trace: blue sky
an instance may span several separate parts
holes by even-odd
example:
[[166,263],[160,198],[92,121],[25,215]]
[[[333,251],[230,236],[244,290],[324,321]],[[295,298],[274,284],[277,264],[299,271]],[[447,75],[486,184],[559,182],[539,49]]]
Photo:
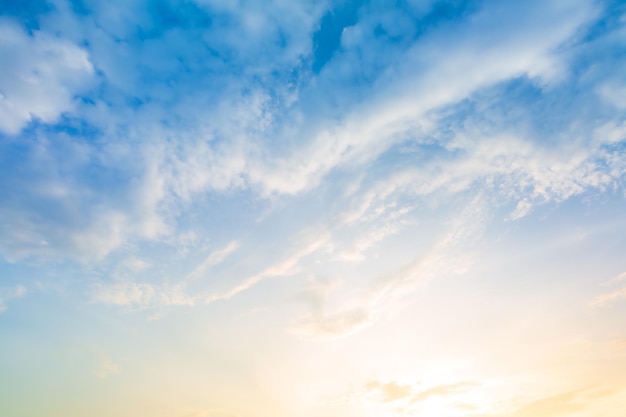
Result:
[[626,6],[618,0],[460,1],[432,0],[372,1],[36,0],[0,2],[0,361],[0,412],[12,416],[160,416],[167,417],[430,416],[513,417],[600,416],[626,404],[625,264],[626,208]]

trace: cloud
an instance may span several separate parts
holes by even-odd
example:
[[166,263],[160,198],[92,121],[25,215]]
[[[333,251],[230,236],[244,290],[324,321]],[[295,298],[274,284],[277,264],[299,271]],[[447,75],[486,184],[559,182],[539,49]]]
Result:
[[400,399],[404,399],[410,396],[412,392],[412,387],[407,385],[401,385],[394,382],[382,383],[377,381],[373,381],[366,384],[365,387],[368,391],[379,392],[381,395],[381,400],[384,402],[390,402],[395,401]]
[[[492,86],[507,79],[528,75],[532,77],[550,76],[557,58],[551,52],[574,34],[576,30],[594,15],[589,2],[579,2],[574,5],[556,5],[546,8],[506,8],[498,7],[488,8],[469,23],[456,28],[455,37],[437,31],[407,51],[402,65],[388,72],[394,75],[373,84],[381,90],[372,91],[363,105],[350,109],[343,123],[323,129],[308,143],[297,150],[286,160],[272,161],[270,170],[261,166],[250,177],[251,181],[259,184],[269,192],[295,193],[318,184],[322,178],[337,166],[366,163],[374,159],[396,142],[432,110],[456,103],[470,96],[479,89]],[[511,27],[525,28],[520,19],[526,21],[536,29],[529,39],[527,30],[519,31]],[[503,22],[510,21],[518,22],[513,26],[508,26]],[[494,42],[494,35],[500,39]],[[457,37],[464,42],[456,42]]]
[[532,204],[526,199],[522,199],[524,200],[519,201],[514,211],[510,214],[509,219],[513,220],[517,220],[527,215],[531,212],[532,208]]
[[452,384],[439,385],[423,390],[418,390],[410,385],[404,385],[393,382],[389,382],[385,383],[377,381],[370,381],[363,387],[369,392],[373,392],[378,394],[381,402],[392,402],[401,400],[405,400],[410,405],[426,401],[434,397],[447,397],[456,395],[467,391],[478,384],[474,382],[464,382]]
[[[610,305],[618,301],[626,299],[626,286],[621,288],[598,295],[593,300],[590,304],[590,308],[596,308],[605,307]],[[626,279],[626,272],[618,275],[605,283],[603,284],[606,286],[613,286],[622,282]]]
[[331,295],[342,285],[342,281],[338,279],[329,279],[325,280],[312,280],[306,288],[301,293],[297,295],[297,299],[301,300],[310,305],[311,309],[317,312],[322,312],[326,302]]
[[354,289],[336,305],[329,305],[329,295],[336,288],[332,287],[326,291],[317,293],[316,302],[311,305],[312,311],[302,315],[294,320],[290,327],[290,332],[306,338],[322,338],[344,336],[361,330],[376,322],[383,311],[399,299],[404,297],[433,279],[451,274],[459,274],[466,271],[470,262],[464,252],[465,245],[475,241],[480,237],[486,221],[486,208],[484,198],[478,196],[469,201],[464,209],[450,220],[447,232],[431,247],[416,257],[411,263],[385,276],[379,277],[364,287]]
[[602,294],[595,297],[591,304],[592,307],[604,307],[609,305],[617,301],[621,300],[626,299],[626,287],[624,287],[613,291]]
[[306,338],[322,338],[344,336],[357,332],[376,322],[380,316],[394,301],[404,297],[435,278],[451,274],[463,273],[468,267],[468,258],[462,252],[463,245],[478,239],[485,222],[484,204],[481,198],[476,198],[458,215],[450,221],[448,232],[443,235],[437,243],[406,266],[386,276],[379,277],[365,286],[356,286],[348,291],[348,295],[337,303],[330,303],[330,296],[338,289],[340,280],[322,281],[305,289],[304,300],[310,305],[311,311],[295,319],[290,326],[290,332]]
[[[368,164],[408,136],[430,132],[428,112],[454,104],[480,90],[518,76],[548,77],[554,66],[545,64],[565,60],[554,50],[596,15],[590,2],[546,5],[540,14],[532,4],[503,8],[489,1],[469,20],[451,20],[415,38],[396,43],[384,36],[375,39],[382,65],[371,88],[363,87],[365,101],[334,109],[340,117],[329,117],[325,112],[302,114],[320,93],[316,85],[333,87],[324,90],[343,95],[349,92],[342,79],[333,78],[332,70],[372,46],[367,37],[349,42],[328,61],[324,73],[311,78],[302,59],[312,53],[311,36],[325,7],[311,3],[288,5],[278,2],[262,8],[257,2],[247,2],[237,9],[213,2],[183,6],[164,4],[164,10],[149,8],[119,8],[118,18],[108,9],[91,3],[88,16],[80,19],[63,4],[41,18],[41,28],[35,38],[57,32],[66,44],[88,40],[89,63],[102,74],[101,96],[88,97],[96,104],[77,108],[74,114],[101,129],[104,147],[91,149],[101,157],[88,160],[87,165],[104,162],[98,175],[133,179],[126,202],[107,205],[116,195],[108,195],[107,184],[80,184],[88,194],[105,191],[104,203],[83,198],[88,214],[99,204],[98,215],[93,214],[94,230],[79,238],[84,248],[95,247],[93,258],[102,258],[125,242],[139,239],[158,240],[174,231],[177,219],[192,200],[207,191],[222,192],[232,189],[246,189],[267,196],[277,193],[295,194],[310,190],[339,167]],[[389,21],[410,23],[415,16],[426,19],[425,10],[392,10],[381,15],[365,13],[375,5],[368,5],[350,30],[366,31],[371,39],[379,23],[390,34],[399,27]],[[32,237],[21,236],[29,244],[18,253],[44,254],[57,245],[34,212],[20,229],[32,229]],[[477,171],[467,172],[478,160],[462,163],[453,178],[436,178],[448,187],[463,187],[486,173]],[[138,100],[139,108],[130,108],[119,95],[121,90],[128,100]],[[139,155],[137,163],[116,153],[124,146],[128,155]],[[209,42],[221,58],[208,55],[204,43]],[[159,27],[163,12],[173,18],[165,27]],[[77,251],[78,244],[60,248],[59,253]],[[272,50],[271,61],[259,56],[261,50]],[[98,240],[94,237],[104,230],[116,231]],[[258,74],[274,73],[279,75],[259,81]],[[41,240],[50,243],[46,252],[36,245]],[[213,98],[207,101],[201,91],[211,89]],[[210,28],[197,16],[212,17]],[[171,89],[165,91],[165,80],[176,80]],[[159,123],[164,118],[171,121],[171,130]],[[137,27],[148,37],[139,43]],[[239,68],[238,77],[232,77],[232,68]],[[74,182],[78,181],[80,172],[72,172]],[[376,65],[369,61],[353,68]],[[296,70],[296,79],[284,78]],[[383,53],[393,45],[395,54]],[[534,28],[529,39],[527,27]],[[67,178],[59,178],[67,188]],[[68,203],[68,195],[58,201]]]
[[314,339],[343,336],[356,332],[366,327],[372,323],[372,314],[368,308],[364,307],[347,307],[331,313],[312,313],[301,316],[290,326],[290,332],[301,337]]
[[441,385],[437,386],[415,393],[410,400],[411,403],[417,403],[428,400],[433,397],[442,396],[452,396],[464,392],[479,384],[472,382],[464,382],[455,384]]
[[305,246],[291,256],[276,263],[249,277],[229,290],[218,294],[207,294],[203,291],[197,289],[190,291],[189,286],[196,281],[202,279],[204,274],[212,267],[222,262],[241,245],[237,242],[230,242],[225,246],[212,252],[186,276],[179,279],[175,277],[173,283],[165,282],[138,282],[124,275],[118,276],[115,282],[101,282],[92,287],[92,300],[96,302],[113,305],[143,308],[153,308],[165,306],[192,306],[199,302],[210,303],[221,300],[227,300],[240,293],[248,290],[263,280],[269,278],[292,275],[298,272],[300,260],[324,247],[327,243],[327,238],[322,237]]
[[624,273],[619,274],[610,280],[605,283],[604,285],[609,286],[611,286],[626,280],[626,272],[622,272]]
[[[0,231],[0,249],[6,258],[16,260],[24,258],[55,259],[71,259],[87,263],[100,260],[133,237],[153,238],[164,234],[163,222],[155,210],[159,200],[145,192],[149,187],[152,195],[158,191],[158,185],[139,176],[138,180],[119,183],[119,176],[128,170],[116,164],[129,162],[104,150],[100,153],[97,146],[62,132],[47,132],[40,126],[32,136],[20,138],[18,147],[13,141],[0,141],[0,159],[5,169],[0,172],[0,179],[4,192],[0,199]],[[134,164],[130,171],[144,165],[141,156],[135,155],[131,160]],[[142,201],[137,205],[138,195]]]
[[[361,223],[368,221],[374,224],[371,230],[361,234],[353,243],[351,247],[339,252],[337,256],[340,260],[348,262],[360,262],[366,259],[365,254],[374,246],[388,237],[398,233],[411,221],[407,219],[410,208],[405,207],[398,209],[394,209],[395,204],[389,204],[388,206],[380,205],[376,208],[375,213],[371,214],[369,219],[363,214],[371,208],[363,206],[359,209],[362,213],[358,216]],[[355,212],[343,214],[346,223],[351,224]],[[365,228],[364,224],[359,227]]]
[[239,284],[227,291],[219,294],[215,294],[208,296],[205,300],[206,303],[211,303],[220,300],[227,300],[242,292],[246,291],[256,285],[260,282],[268,278],[286,276],[299,272],[298,265],[301,259],[321,249],[328,244],[328,237],[324,236],[314,240],[290,256],[268,267],[260,272],[249,277]]
[[120,263],[121,267],[134,272],[139,272],[150,268],[152,265],[148,262],[144,260],[132,256],[127,258]]
[[[160,283],[136,282],[123,275],[119,277],[118,282],[109,283],[103,282],[94,287],[92,293],[92,299],[97,302],[115,305],[137,307],[143,308],[180,305],[193,306],[203,296],[197,293],[189,294],[188,287],[195,281],[202,279],[210,268],[221,263],[231,254],[238,249],[240,243],[233,241],[224,246],[209,253],[191,272],[181,279],[177,279],[173,285],[164,282]],[[122,265],[132,272],[137,273],[147,268],[151,265],[133,257],[122,262]]]
[[611,393],[607,391],[597,391],[586,389],[581,390],[571,391],[539,399],[535,401],[531,402],[511,413],[483,416],[481,417],[563,417],[573,415],[588,408],[591,400],[604,397]]
[[[382,403],[393,403],[406,413],[424,410],[428,412],[428,402],[439,397],[443,398],[446,403],[458,410],[462,410],[464,416],[479,417],[562,417],[575,415],[586,410],[596,401],[614,394],[615,391],[595,388],[586,388],[538,398],[530,401],[520,406],[518,402],[507,411],[498,413],[484,414],[474,414],[480,407],[465,403],[455,401],[460,398],[466,398],[466,394],[472,396],[472,389],[481,385],[477,382],[469,381],[447,384],[435,385],[422,390],[413,385],[401,384],[397,382],[385,382],[374,380],[362,385],[366,395],[375,394],[375,399]],[[503,404],[492,402],[493,407],[501,408]]]
[[193,306],[201,296],[197,295],[188,295],[185,291],[185,286],[177,284],[173,286],[162,283],[136,282],[129,280],[124,280],[116,282],[102,282],[93,286],[91,292],[91,298],[93,302],[139,309],[156,309],[167,306]]
[[10,300],[23,297],[27,292],[26,286],[19,285],[13,288],[0,288],[0,313],[6,311],[7,307],[6,303]]
[[201,263],[197,265],[189,275],[185,278],[185,282],[201,278],[210,268],[221,263],[225,261],[227,257],[237,250],[240,245],[237,241],[232,241],[224,247],[214,251],[209,254]]
[[144,283],[123,282],[107,285],[100,284],[95,287],[92,294],[94,301],[100,302],[106,304],[129,306],[135,305],[140,306],[148,305],[155,298],[155,289],[152,285]]
[[[463,248],[501,207],[512,207],[509,221],[530,215],[540,204],[557,203],[592,190],[605,191],[620,188],[626,165],[623,157],[624,123],[619,104],[600,89],[608,80],[619,85],[619,77],[606,69],[581,78],[580,73],[593,68],[619,67],[613,54],[597,54],[614,48],[608,33],[591,41],[584,36],[604,10],[592,1],[557,2],[546,5],[536,1],[504,5],[494,1],[450,6],[450,15],[438,15],[434,3],[395,8],[361,2],[346,21],[323,65],[315,48],[324,29],[323,16],[329,16],[331,3],[246,1],[235,7],[219,2],[163,3],[160,9],[140,0],[116,9],[91,2],[81,16],[60,0],[53,9],[37,17],[38,29],[29,34],[15,23],[3,20],[6,44],[21,64],[3,69],[14,78],[48,62],[47,84],[57,89],[39,101],[59,100],[26,131],[0,146],[4,169],[0,175],[0,250],[6,259],[74,260],[90,265],[127,258],[119,253],[160,244],[184,258],[177,236],[189,228],[233,242],[229,224],[205,226],[198,213],[226,202],[234,223],[253,232],[272,225],[239,221],[260,207],[285,207],[296,217],[304,213],[302,204],[316,192],[337,191],[335,198],[307,220],[330,232],[326,244],[340,248],[331,259],[366,264],[372,251],[434,207],[444,220],[460,200],[477,209],[429,250],[369,285],[364,278],[346,300],[307,313],[293,322],[301,334],[346,334],[374,323],[386,303],[439,275],[460,272],[469,265]],[[229,299],[271,276],[316,275],[316,267],[303,271],[300,261],[320,248],[292,250],[289,238],[300,231],[281,228],[275,243],[286,253],[224,292],[188,295],[179,283],[111,279],[95,289],[95,299],[114,305],[191,304]],[[183,281],[197,279],[236,249],[226,243],[225,251],[207,255]],[[29,121],[15,117],[14,134]],[[34,54],[18,53],[15,44]],[[482,207],[470,202],[480,195]],[[349,234],[350,245],[338,242]],[[158,270],[161,259],[150,263]]]
[[62,113],[74,111],[76,94],[86,89],[92,80],[94,70],[89,58],[87,51],[67,41],[41,31],[35,31],[30,35],[16,22],[3,17],[0,21],[0,52],[4,62],[0,71],[0,131],[12,135],[19,133],[24,126],[34,119],[47,123],[55,123]]

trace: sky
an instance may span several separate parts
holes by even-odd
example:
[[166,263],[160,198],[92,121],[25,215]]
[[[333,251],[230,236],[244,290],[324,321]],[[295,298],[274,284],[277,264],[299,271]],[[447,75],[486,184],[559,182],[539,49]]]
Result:
[[619,0],[123,0],[0,0],[0,416],[18,417],[613,417],[626,407],[626,3]]

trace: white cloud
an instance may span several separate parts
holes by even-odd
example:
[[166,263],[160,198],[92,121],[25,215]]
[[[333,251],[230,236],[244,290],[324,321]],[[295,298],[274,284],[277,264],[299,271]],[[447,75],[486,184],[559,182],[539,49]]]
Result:
[[[622,300],[626,300],[626,285],[624,287],[607,292],[599,295],[594,298],[589,307],[595,308],[606,307],[614,303]],[[607,286],[613,286],[622,283],[626,278],[626,272],[625,272],[618,275],[610,280],[603,285]]]
[[127,271],[136,275],[149,268],[153,265],[135,257],[125,258],[119,265],[122,269],[112,273],[111,277],[116,279],[112,282],[103,281],[92,287],[92,300],[99,303],[122,306],[142,308],[156,308],[166,306],[193,306],[198,300],[204,298],[202,294],[195,293],[190,295],[188,286],[193,282],[203,278],[205,273],[212,267],[222,262],[239,247],[239,243],[233,241],[223,247],[213,251],[188,274],[180,279],[175,279],[173,284],[163,281],[142,282],[136,281],[137,277],[128,277]]
[[294,274],[299,271],[299,263],[301,259],[323,248],[328,245],[328,236],[324,236],[315,239],[290,256],[278,262],[273,264],[260,272],[247,278],[237,285],[225,292],[211,295],[206,298],[205,302],[209,303],[220,300],[227,300],[242,292],[246,291],[267,278],[280,277]]
[[478,384],[474,382],[462,382],[451,384],[440,385],[432,386],[428,388],[420,390],[415,389],[413,386],[400,384],[396,382],[390,382],[370,381],[363,386],[369,392],[377,393],[381,402],[395,402],[401,400],[405,401],[412,405],[430,400],[435,397],[452,397],[465,392]]
[[0,53],[3,57],[3,64],[0,70],[0,131],[10,134],[17,134],[27,123],[36,118],[46,123],[54,123],[62,113],[71,111],[75,108],[74,95],[88,85],[93,73],[93,68],[86,51],[66,41],[36,30],[31,36],[15,23],[3,17],[0,21]]
[[234,252],[238,249],[240,245],[239,242],[232,241],[224,247],[211,252],[202,262],[197,265],[194,269],[185,279],[186,282],[197,279],[201,278],[210,268],[223,262]]
[[329,311],[329,298],[343,285],[339,279],[325,281],[315,280],[299,295],[298,299],[309,305],[310,312],[295,318],[288,329],[291,333],[307,339],[317,339],[343,336],[354,333],[372,323],[373,315],[365,303],[357,302],[347,302],[338,308]]
[[140,309],[157,308],[165,306],[193,306],[202,295],[188,295],[185,291],[186,287],[184,282],[173,286],[163,283],[134,282],[128,279],[124,279],[112,283],[102,282],[92,287],[91,297],[92,301],[104,304],[121,306]]
[[604,284],[607,286],[610,286],[619,283],[623,281],[626,281],[626,272],[622,272],[624,273],[619,274]]
[[357,332],[377,322],[384,312],[388,310],[392,303],[404,297],[419,288],[424,286],[433,279],[453,274],[464,274],[471,263],[465,251],[466,246],[479,239],[487,219],[485,201],[479,196],[468,202],[465,209],[451,219],[446,233],[431,247],[407,265],[360,288],[355,287],[337,303],[329,303],[330,291],[323,292],[315,304],[310,303],[311,311],[296,318],[290,326],[290,332],[306,338],[323,338],[343,336]]
[[295,320],[290,327],[291,333],[307,339],[315,339],[344,336],[355,333],[373,323],[373,318],[369,309],[361,307],[355,308],[348,308],[330,313],[312,313],[301,316]]
[[99,284],[95,287],[92,294],[94,301],[100,302],[106,304],[125,306],[145,306],[152,302],[155,295],[155,290],[153,286],[145,283],[123,282],[106,285]]
[[594,307],[604,307],[609,305],[617,301],[626,300],[626,287],[621,288],[617,290],[602,294],[598,296],[592,301],[591,306]]
[[376,392],[380,394],[382,398],[381,399],[382,402],[391,402],[403,399],[405,399],[411,395],[413,388],[409,385],[402,385],[395,382],[387,382],[387,383],[376,381],[371,381],[364,385],[366,390],[372,392]]
[[[574,4],[557,3],[544,7],[525,6],[520,10],[494,6],[495,12],[488,8],[469,23],[456,29],[453,37],[447,32],[435,33],[407,51],[401,65],[389,71],[388,79],[382,78],[375,83],[376,89],[369,92],[364,104],[347,110],[343,122],[320,130],[309,142],[294,151],[288,159],[269,159],[268,164],[253,166],[248,174],[252,183],[260,185],[266,193],[277,192],[293,194],[317,185],[325,175],[338,166],[370,162],[416,127],[432,110],[456,103],[480,89],[509,79],[523,76],[552,78],[561,58],[553,51],[573,36],[580,27],[591,20],[595,14],[590,2],[578,2]],[[534,28],[529,37],[528,24]]]
[[606,100],[614,105],[620,109],[626,109],[626,85],[619,85],[607,84],[600,87],[599,92],[602,97]]
[[133,256],[132,256],[123,260],[120,264],[120,266],[134,272],[139,272],[147,269],[151,267],[151,263]]
[[[383,225],[378,225],[371,230],[363,234],[353,242],[352,247],[341,251],[337,255],[338,258],[347,262],[360,262],[365,260],[367,252],[378,243],[390,236],[395,234],[405,226],[407,221],[397,220],[397,216],[402,218],[407,213],[403,210],[393,212],[388,216],[383,219],[377,219],[376,223]],[[376,213],[380,215],[382,213]]]
[[[624,124],[604,114],[602,130],[587,122],[563,129],[553,147],[541,145],[541,140],[492,109],[498,105],[479,96],[485,92],[507,98],[506,82],[518,78],[547,96],[568,78],[567,67],[581,29],[596,17],[597,7],[590,1],[556,2],[544,6],[535,1],[507,6],[487,1],[475,15],[428,30],[387,55],[384,45],[373,45],[369,34],[380,22],[391,31],[400,14],[361,16],[354,26],[344,32],[343,45],[320,74],[308,74],[303,59],[312,52],[311,34],[326,5],[246,2],[237,7],[211,2],[198,4],[238,16],[231,26],[221,21],[199,36],[174,27],[138,45],[131,39],[138,22],[150,21],[137,2],[118,11],[94,4],[93,16],[69,19],[70,11],[62,7],[42,21],[42,30],[29,37],[20,27],[4,22],[4,33],[13,44],[35,51],[22,65],[37,68],[42,51],[51,51],[50,85],[59,85],[48,94],[61,102],[44,121],[53,122],[60,112],[71,111],[74,85],[67,80],[88,79],[94,68],[102,74],[102,95],[83,117],[104,131],[99,139],[71,152],[54,152],[56,136],[28,144],[42,159],[33,158],[15,178],[24,179],[25,187],[15,185],[16,194],[27,198],[1,206],[0,245],[3,254],[13,260],[24,257],[69,258],[98,263],[114,252],[149,241],[183,245],[175,240],[186,217],[208,195],[263,200],[296,207],[312,188],[328,185],[337,173],[359,185],[339,197],[330,210],[314,219],[332,232],[323,247],[351,226],[355,231],[352,241],[331,258],[363,262],[374,248],[420,215],[412,204],[446,205],[454,197],[484,193],[488,206],[517,205],[509,219],[521,218],[542,203],[564,200],[592,189],[607,190],[626,173],[626,165],[618,152],[606,146],[624,141]],[[331,332],[369,324],[383,295],[414,285],[443,265],[459,263],[451,269],[462,270],[465,260],[449,249],[476,233],[492,211],[478,208],[474,230],[462,225],[450,226],[450,234],[428,253],[371,291],[371,297],[303,319],[307,326]],[[119,305],[190,304],[228,299],[270,277],[297,274],[301,259],[322,247],[312,245],[247,277],[229,290],[206,296],[187,296],[184,285],[114,281],[111,286],[98,287],[96,300]],[[382,68],[355,94],[346,81],[370,61],[350,61],[369,47]],[[207,256],[184,280],[196,279],[237,249],[233,243]],[[237,51],[226,70],[200,53],[209,39],[221,51]],[[348,97],[330,111],[310,111],[321,93],[331,103],[334,96]],[[473,115],[461,115],[460,105],[467,102],[477,105]],[[274,70],[298,73],[292,79],[270,76]],[[186,70],[170,66],[175,51]],[[132,97],[142,102],[136,110],[123,103]],[[90,53],[73,45],[87,38]],[[416,149],[413,156],[398,149],[403,145]],[[384,160],[389,156],[406,158],[400,163]],[[275,238],[286,245],[288,232]],[[70,154],[73,164],[58,164]],[[175,78],[173,89],[162,80]],[[239,69],[235,78],[228,74],[231,68]],[[33,177],[44,180],[33,186]]]
[[0,288],[0,313],[4,312],[7,308],[7,301],[14,299],[23,297],[27,292],[26,286],[19,285],[13,288]]

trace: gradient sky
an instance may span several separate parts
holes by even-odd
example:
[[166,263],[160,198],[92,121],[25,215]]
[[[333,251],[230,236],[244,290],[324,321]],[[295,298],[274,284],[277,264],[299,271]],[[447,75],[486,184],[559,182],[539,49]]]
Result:
[[0,416],[14,417],[618,417],[626,411],[626,3],[619,0],[229,0],[0,0]]

